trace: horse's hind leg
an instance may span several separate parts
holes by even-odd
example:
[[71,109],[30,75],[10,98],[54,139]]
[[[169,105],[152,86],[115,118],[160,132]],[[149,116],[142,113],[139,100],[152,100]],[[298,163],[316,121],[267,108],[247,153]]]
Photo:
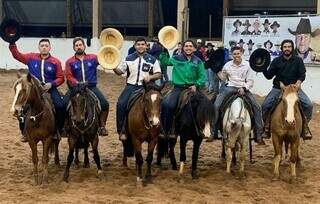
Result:
[[75,158],[74,161],[76,170],[77,169],[79,169],[79,148],[77,147],[75,147]]
[[161,170],[162,165],[161,164],[162,159],[164,156],[164,147],[165,149],[164,145],[166,142],[167,141],[163,138],[159,138],[158,140],[157,147],[157,159],[156,164]]
[[272,137],[274,149],[275,153],[273,162],[274,172],[273,170],[274,175],[273,180],[278,180],[279,178],[279,167],[281,159],[282,151],[282,143],[283,143],[282,139],[279,138],[280,136],[274,133],[273,133]]
[[60,165],[59,150],[59,146],[60,140],[56,140],[58,141],[54,141],[54,145],[55,155],[54,161],[55,159],[55,165],[59,167]]
[[193,147],[192,162],[192,172],[191,170],[192,179],[196,179],[200,176],[198,176],[197,168],[198,156],[199,150],[202,140],[202,139],[198,140],[195,140],[194,143]]
[[75,142],[76,142],[74,138],[71,138],[71,136],[68,137],[69,149],[69,153],[67,159],[67,163],[64,174],[63,180],[66,182],[68,182],[69,174],[70,167],[74,158]]
[[89,168],[90,166],[88,154],[88,146],[87,146],[85,147],[84,148],[84,163],[83,167],[85,168]]
[[185,160],[186,162],[186,143],[187,143],[186,139],[185,139],[182,137],[180,137],[180,164],[179,175],[181,176],[183,175]]
[[101,176],[102,174],[102,170],[100,161],[100,157],[98,151],[98,147],[99,139],[97,134],[94,139],[91,143],[93,151],[94,156],[94,160],[97,166],[98,170],[98,176]]
[[[290,144],[290,149],[291,153],[290,158],[291,179],[290,180],[292,183],[296,178],[296,164],[298,159],[298,155],[299,141],[295,142],[294,142]],[[301,139],[299,138],[299,136],[297,140]]]
[[175,155],[174,149],[176,144],[177,140],[176,138],[169,138],[169,153],[170,161],[172,166],[172,170],[177,170],[177,165]]
[[31,149],[32,153],[33,168],[33,173],[34,177],[35,185],[38,185],[39,184],[38,173],[38,161],[37,148],[37,144],[33,141],[29,141],[29,145]]
[[51,138],[47,138],[43,143],[43,147],[42,164],[43,168],[42,177],[42,182],[47,183],[48,183],[48,170],[49,154],[49,148],[52,142],[51,136],[48,136]]
[[141,152],[141,143],[139,148],[135,144],[135,150],[136,166],[136,172],[137,180],[138,184],[141,184],[142,180],[142,172],[143,158]]
[[227,168],[226,166],[226,171],[228,174],[231,173],[231,166],[232,158],[233,156],[231,147],[227,146],[225,142],[224,144],[224,148],[226,152],[226,162]]

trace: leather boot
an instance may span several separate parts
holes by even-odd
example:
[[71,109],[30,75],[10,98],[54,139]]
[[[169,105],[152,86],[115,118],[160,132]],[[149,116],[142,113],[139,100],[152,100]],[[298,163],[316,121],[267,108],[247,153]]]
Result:
[[312,139],[312,135],[310,130],[308,126],[308,122],[305,121],[303,124],[303,131],[302,136],[304,140],[310,140]]
[[100,129],[99,134],[101,136],[106,136],[108,135],[108,131],[107,131],[106,127],[105,127],[108,116],[108,110],[106,111],[102,111],[100,114],[100,121],[99,119],[100,124],[98,125],[100,125]]

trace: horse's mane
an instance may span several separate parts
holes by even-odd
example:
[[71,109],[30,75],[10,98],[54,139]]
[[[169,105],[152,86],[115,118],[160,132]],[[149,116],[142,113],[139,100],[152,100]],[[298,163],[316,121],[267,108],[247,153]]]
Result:
[[215,113],[212,102],[202,93],[200,92],[196,92],[190,99],[192,109],[194,114],[196,114],[195,117],[197,117],[198,120],[205,121],[212,121],[210,120],[216,117],[214,115]]

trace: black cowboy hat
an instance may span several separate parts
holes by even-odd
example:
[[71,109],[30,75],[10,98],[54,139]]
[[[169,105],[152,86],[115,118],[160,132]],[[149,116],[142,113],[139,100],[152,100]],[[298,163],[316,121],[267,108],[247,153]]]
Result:
[[265,49],[261,48],[257,48],[250,56],[249,61],[251,69],[252,69],[257,72],[262,72],[266,70],[269,66],[271,61],[270,53]]
[[250,39],[247,44],[248,45],[250,44],[253,45],[256,43],[252,43],[254,42]]
[[280,25],[280,23],[279,25],[277,21],[274,21],[270,26],[270,27],[272,30],[274,26],[278,27],[279,29]]
[[265,42],[264,43],[264,47],[266,47],[266,44],[269,43],[270,43],[271,47],[270,48],[274,47],[273,46],[273,43],[269,40]]
[[311,34],[311,27],[310,20],[305,18],[301,18],[299,24],[297,26],[296,31],[292,31],[289,27],[288,30],[289,32],[294,35],[299,34]]
[[20,25],[16,20],[12,19],[4,19],[0,26],[0,34],[2,39],[7,42],[12,43],[16,42],[21,36],[21,29]]
[[224,62],[225,52],[224,53],[224,48],[219,48],[214,52],[213,57],[213,64],[214,62],[213,66],[217,68],[213,70],[216,74],[217,73],[222,70]]
[[270,23],[268,19],[265,19],[264,23],[261,25],[269,24],[270,26]]
[[239,23],[241,27],[242,23],[238,18],[233,24],[234,27],[236,23]]
[[241,25],[245,26],[249,26],[247,27],[251,26],[251,25],[248,19],[244,21],[246,22],[245,23]]

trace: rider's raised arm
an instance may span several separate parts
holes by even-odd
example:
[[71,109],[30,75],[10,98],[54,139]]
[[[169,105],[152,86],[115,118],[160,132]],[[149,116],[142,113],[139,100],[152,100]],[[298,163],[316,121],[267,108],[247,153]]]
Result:
[[32,55],[32,53],[22,54],[24,53],[19,52],[19,51],[15,43],[14,44],[10,44],[9,47],[10,52],[11,52],[13,57],[17,60],[23,63],[23,64],[27,64]]
[[128,66],[125,60],[124,60],[118,65],[119,66],[113,69],[114,73],[118,74],[116,75],[121,75],[127,72],[128,68]]

